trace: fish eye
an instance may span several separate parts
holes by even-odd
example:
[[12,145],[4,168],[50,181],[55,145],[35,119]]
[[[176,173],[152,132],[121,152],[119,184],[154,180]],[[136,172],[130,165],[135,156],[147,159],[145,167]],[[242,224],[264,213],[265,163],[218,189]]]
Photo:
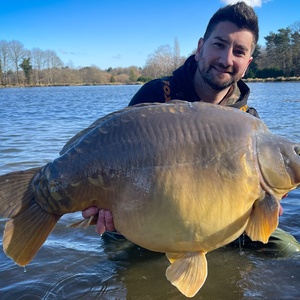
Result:
[[297,155],[300,156],[300,146],[295,146],[294,150]]

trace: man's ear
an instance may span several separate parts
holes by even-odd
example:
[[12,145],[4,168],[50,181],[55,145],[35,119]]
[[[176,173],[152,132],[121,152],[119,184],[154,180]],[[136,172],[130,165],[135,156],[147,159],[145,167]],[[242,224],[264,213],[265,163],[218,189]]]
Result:
[[203,38],[200,38],[198,42],[197,49],[195,55],[195,60],[198,61],[199,59],[199,57],[200,51],[204,43],[204,42]]
[[247,69],[245,69],[243,74],[242,77],[244,77],[247,70],[249,66],[253,59],[253,57],[250,57],[249,62],[248,60],[248,64],[246,68]]

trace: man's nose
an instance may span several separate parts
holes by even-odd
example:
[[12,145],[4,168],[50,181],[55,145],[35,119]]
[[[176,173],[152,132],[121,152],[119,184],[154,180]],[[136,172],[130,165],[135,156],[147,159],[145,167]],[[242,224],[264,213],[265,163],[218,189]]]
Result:
[[223,50],[221,54],[219,59],[219,63],[224,67],[227,68],[232,66],[233,64],[233,53],[232,49],[228,47],[228,48]]

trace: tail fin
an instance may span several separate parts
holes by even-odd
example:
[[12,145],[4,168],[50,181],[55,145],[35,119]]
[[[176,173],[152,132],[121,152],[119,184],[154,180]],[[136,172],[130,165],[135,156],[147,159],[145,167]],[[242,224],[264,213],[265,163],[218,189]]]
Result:
[[32,260],[54,227],[61,216],[47,213],[36,203],[34,193],[30,183],[32,179],[41,168],[35,168],[24,171],[15,172],[0,176],[0,217],[11,218],[6,224],[3,239],[3,248],[7,256],[11,257],[19,266],[24,266]]

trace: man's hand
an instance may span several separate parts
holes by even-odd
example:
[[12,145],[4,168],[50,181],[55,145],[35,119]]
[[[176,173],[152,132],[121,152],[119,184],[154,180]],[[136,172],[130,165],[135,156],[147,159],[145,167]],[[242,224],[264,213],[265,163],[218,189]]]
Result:
[[114,226],[112,213],[108,210],[103,209],[99,209],[96,207],[90,207],[82,211],[82,215],[84,218],[88,218],[94,215],[98,215],[98,217],[96,225],[96,231],[98,234],[102,234],[106,231],[116,231],[115,227]]

